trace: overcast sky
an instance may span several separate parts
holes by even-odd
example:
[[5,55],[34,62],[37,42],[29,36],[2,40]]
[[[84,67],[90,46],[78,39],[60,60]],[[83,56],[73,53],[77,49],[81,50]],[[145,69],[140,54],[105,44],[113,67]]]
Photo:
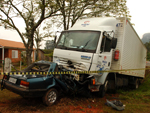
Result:
[[[149,14],[150,10],[150,0],[127,0],[127,6],[129,9],[131,17],[132,15],[131,19],[131,23],[133,23],[136,25],[132,27],[136,28],[135,29],[137,33],[140,37],[141,39],[144,33],[146,33],[150,32],[150,12]],[[5,28],[0,27],[0,32],[1,30],[0,37],[1,39],[5,39],[10,40],[22,42],[22,41],[17,32],[10,30],[12,31],[8,30],[3,29]],[[20,27],[21,30],[24,30],[24,28],[21,28],[22,24],[18,21],[17,23]],[[43,42],[42,48],[42,50],[45,46]]]
[[140,37],[141,39],[144,33],[146,33],[150,32],[150,0],[141,0],[143,1],[139,0],[127,0],[127,6],[129,9],[131,17],[132,15],[131,20],[131,22],[135,24],[135,26],[133,26]]

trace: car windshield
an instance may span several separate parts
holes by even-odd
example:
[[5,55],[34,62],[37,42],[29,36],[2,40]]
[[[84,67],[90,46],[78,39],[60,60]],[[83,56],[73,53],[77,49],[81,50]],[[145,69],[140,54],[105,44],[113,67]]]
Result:
[[62,32],[62,33],[59,39],[57,44],[57,48],[65,49],[69,49],[83,51],[83,50],[92,51],[94,52],[96,50],[98,42],[100,35],[100,31],[66,31]]

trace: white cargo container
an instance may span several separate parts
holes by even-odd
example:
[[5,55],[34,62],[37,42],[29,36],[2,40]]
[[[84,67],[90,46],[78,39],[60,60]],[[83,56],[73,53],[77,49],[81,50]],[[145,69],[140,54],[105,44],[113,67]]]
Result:
[[[139,80],[145,77],[145,70],[134,70],[138,69],[145,68],[146,64],[146,56],[147,50],[141,41],[128,19],[124,17],[119,18],[107,17],[102,17],[100,18],[92,18],[79,20],[73,27],[66,31],[63,31],[61,34],[54,50],[53,61],[61,65],[66,69],[73,71],[86,71],[109,70],[109,72],[93,74],[84,74],[86,75],[81,74],[77,75],[78,74],[72,74],[77,78],[77,81],[84,83],[84,78],[88,78],[92,76],[91,81],[95,80],[94,84],[89,84],[88,87],[92,92],[98,91],[101,96],[104,96],[107,88],[112,89],[116,89],[116,87],[130,85],[135,88],[138,88]],[[128,69],[127,71],[121,72],[119,71],[114,73],[112,70],[123,70]],[[133,70],[128,70],[132,68]]]
[[[147,50],[145,46],[143,44],[141,40],[134,29],[131,24],[128,20],[129,19],[123,18],[117,18],[117,23],[115,33],[115,38],[117,38],[117,45],[116,49],[118,49],[120,53],[120,56],[118,61],[112,60],[112,64],[111,69],[114,70],[131,69],[138,69],[145,68],[146,64],[146,60]],[[144,78],[145,76],[145,70],[131,70],[124,72],[119,72],[122,74],[136,76]]]

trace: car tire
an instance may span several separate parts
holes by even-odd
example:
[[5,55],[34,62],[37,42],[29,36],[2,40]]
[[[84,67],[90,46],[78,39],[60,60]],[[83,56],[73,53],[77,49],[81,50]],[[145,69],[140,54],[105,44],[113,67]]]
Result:
[[43,103],[47,106],[53,105],[57,100],[58,98],[58,91],[54,88],[50,89],[45,93],[45,95],[43,97]]

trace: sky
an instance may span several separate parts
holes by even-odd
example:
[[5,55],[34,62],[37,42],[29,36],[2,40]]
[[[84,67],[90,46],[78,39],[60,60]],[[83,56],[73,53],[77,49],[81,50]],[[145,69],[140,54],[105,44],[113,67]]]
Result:
[[127,0],[127,6],[129,9],[131,17],[132,15],[131,19],[131,23],[132,23],[136,24],[133,26],[135,30],[140,37],[141,39],[144,33],[150,33],[150,0],[141,0],[143,1],[139,0]]
[[[133,26],[135,30],[136,31],[140,38],[142,38],[143,34],[146,33],[150,33],[150,0],[127,0],[127,6],[130,12],[131,18],[131,23],[136,24]],[[17,32],[13,30],[5,30],[4,28],[0,27],[0,32],[1,30],[0,37],[1,39],[5,39],[15,41],[22,42],[22,41]],[[24,28],[22,28],[22,24],[17,20],[17,27],[18,25],[22,32],[23,30],[24,32]],[[44,49],[45,45],[45,41],[44,43],[43,41],[41,49]]]

